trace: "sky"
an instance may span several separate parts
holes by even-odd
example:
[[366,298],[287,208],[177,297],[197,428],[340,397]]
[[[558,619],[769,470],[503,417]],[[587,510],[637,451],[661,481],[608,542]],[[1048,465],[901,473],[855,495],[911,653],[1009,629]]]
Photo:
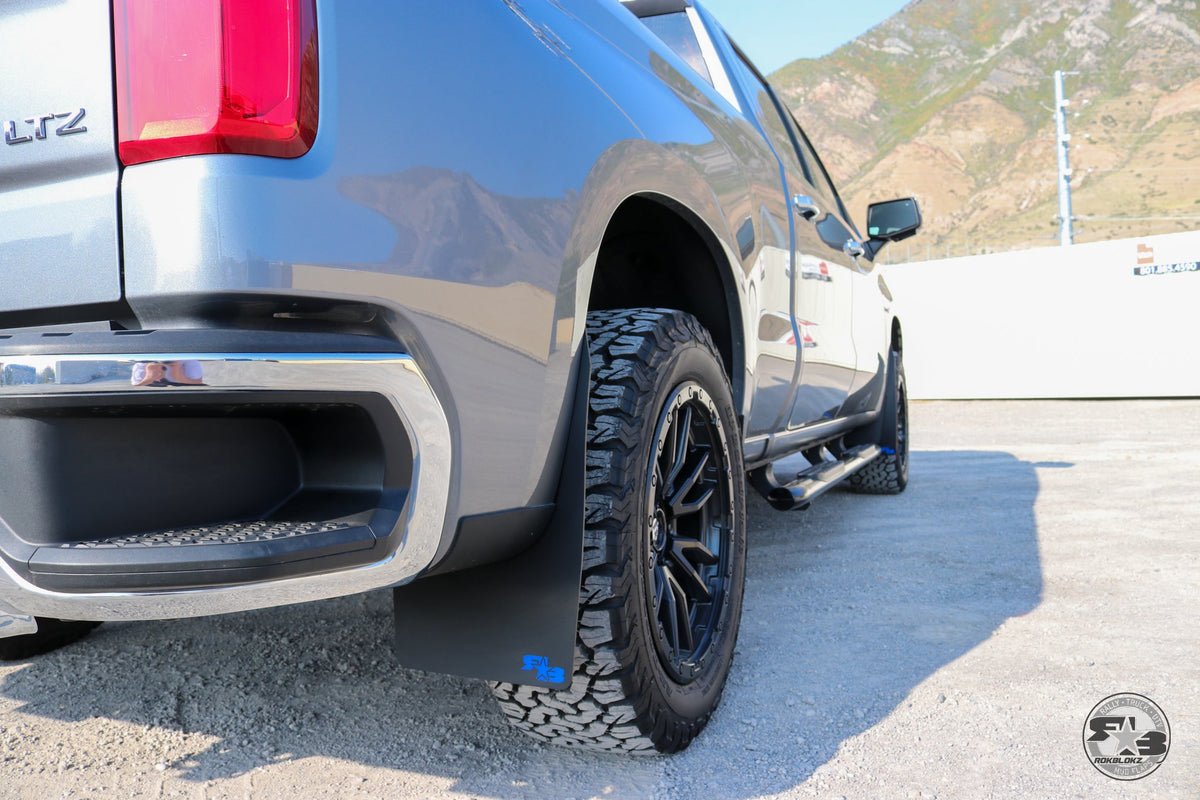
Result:
[[823,56],[882,22],[905,6],[909,0],[701,0],[702,4],[714,15],[762,72],[768,74],[798,58]]

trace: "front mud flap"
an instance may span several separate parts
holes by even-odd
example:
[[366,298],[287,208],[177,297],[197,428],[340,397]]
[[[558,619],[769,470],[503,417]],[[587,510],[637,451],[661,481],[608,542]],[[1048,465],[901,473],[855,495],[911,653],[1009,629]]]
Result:
[[529,549],[506,561],[419,580],[394,590],[396,655],[404,667],[504,682],[562,688],[569,685],[573,669],[582,565],[585,500],[585,462],[589,374],[588,353],[584,346],[577,375],[575,399],[554,512],[544,533]]

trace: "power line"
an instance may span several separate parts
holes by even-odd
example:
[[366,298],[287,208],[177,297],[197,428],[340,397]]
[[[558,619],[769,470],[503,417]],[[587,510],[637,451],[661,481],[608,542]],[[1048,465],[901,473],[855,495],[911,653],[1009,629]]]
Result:
[[1121,172],[1134,173],[1183,173],[1200,172],[1200,167],[1144,167],[1134,166],[1132,167],[1096,168],[1090,168],[1093,174],[1108,174]]
[[1105,221],[1114,222],[1137,221],[1193,221],[1200,220],[1200,216],[1152,216],[1136,217],[1114,216],[1102,216],[1080,215],[1076,219],[1090,221]]

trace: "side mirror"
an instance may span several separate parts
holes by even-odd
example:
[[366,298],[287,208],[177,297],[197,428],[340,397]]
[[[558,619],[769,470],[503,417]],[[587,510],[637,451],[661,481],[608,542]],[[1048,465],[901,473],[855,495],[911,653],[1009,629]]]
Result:
[[870,240],[879,240],[881,247],[884,242],[897,242],[908,238],[916,234],[922,223],[919,207],[915,198],[905,198],[870,204],[867,213],[867,230]]
[[867,225],[868,241],[863,244],[867,255],[872,261],[885,244],[906,239],[916,234],[922,223],[920,210],[915,198],[905,198],[870,204],[867,211]]

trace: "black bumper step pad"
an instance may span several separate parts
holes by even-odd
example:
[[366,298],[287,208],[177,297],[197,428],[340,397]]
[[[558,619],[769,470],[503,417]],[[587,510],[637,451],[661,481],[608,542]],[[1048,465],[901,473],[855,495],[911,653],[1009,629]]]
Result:
[[62,591],[111,591],[198,588],[274,579],[355,566],[374,560],[370,552],[378,541],[370,526],[337,521],[253,521],[201,526],[189,529],[174,529],[88,541],[38,546],[27,563],[34,582],[46,589]]
[[141,547],[165,547],[264,542],[301,536],[344,530],[351,527],[348,523],[332,522],[273,522],[258,521],[221,524],[217,526],[205,526],[184,530],[173,530],[119,537],[102,540],[77,542],[60,545],[58,549],[132,548]]

